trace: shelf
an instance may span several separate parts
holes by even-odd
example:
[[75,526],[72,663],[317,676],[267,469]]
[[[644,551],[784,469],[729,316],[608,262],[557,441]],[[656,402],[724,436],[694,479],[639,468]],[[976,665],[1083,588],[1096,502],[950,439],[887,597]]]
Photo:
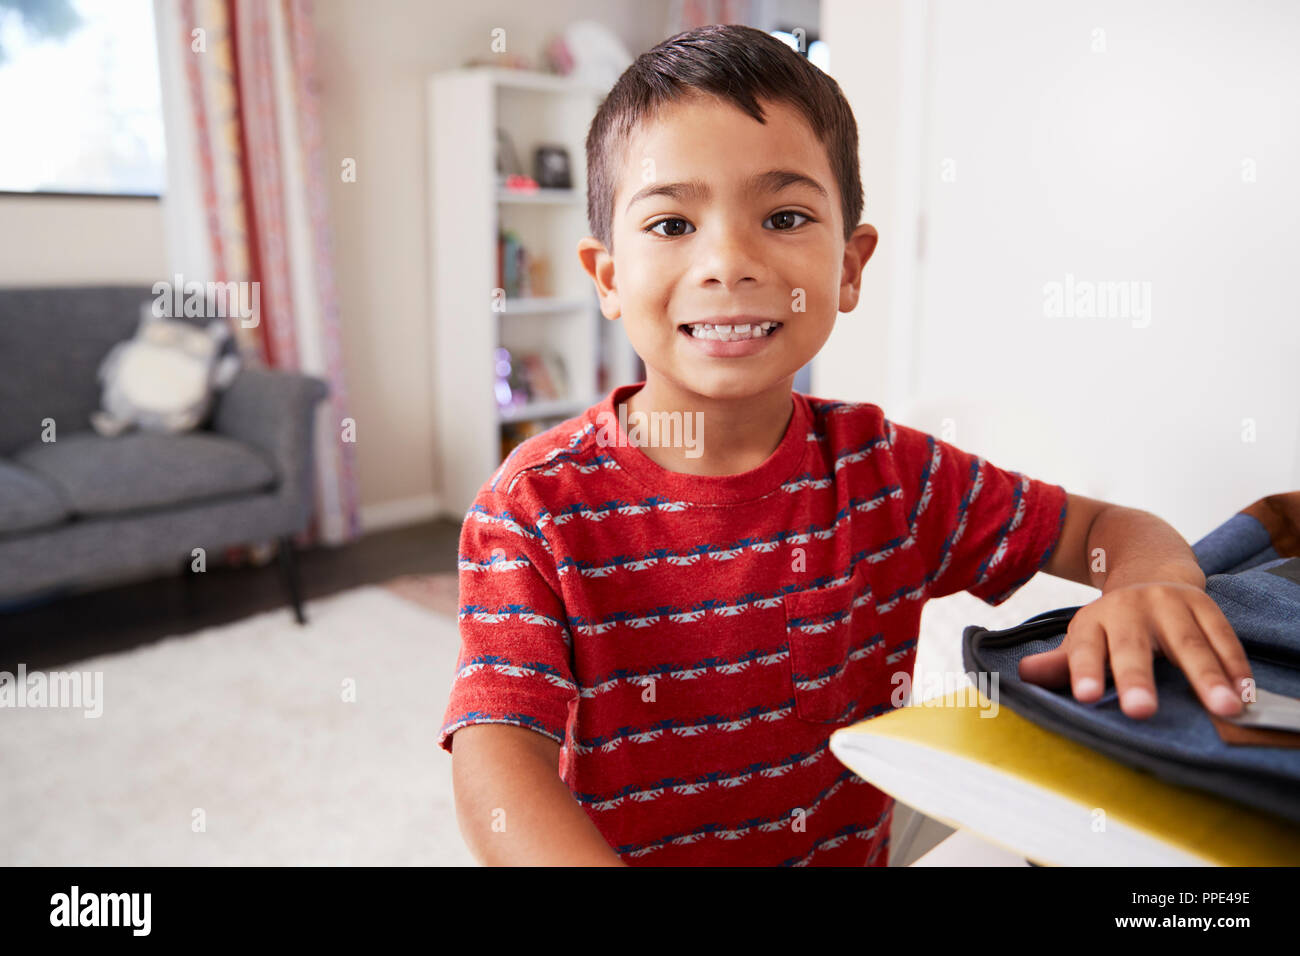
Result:
[[599,399],[590,397],[586,399],[564,399],[533,402],[499,414],[500,422],[504,424],[528,420],[555,417],[570,417],[583,411],[591,405],[595,404]]
[[548,204],[580,204],[585,202],[584,198],[576,191],[572,189],[541,188],[531,191],[511,190],[500,186],[497,191],[497,201],[501,203]]
[[[503,443],[520,434],[575,416],[601,400],[610,387],[638,380],[640,363],[622,325],[603,318],[593,284],[575,255],[578,242],[587,234],[585,139],[605,91],[585,87],[561,77],[491,68],[451,70],[428,79],[428,293],[431,325],[431,367],[439,464],[438,489],[446,514],[462,518],[481,488],[501,465]],[[514,354],[552,352],[564,364],[565,399],[537,400],[503,413],[496,401],[496,349],[507,348]],[[523,168],[531,167],[538,148],[561,146],[569,157],[572,189],[507,190],[498,174],[498,128],[506,131]],[[511,231],[536,262],[545,259],[533,289],[546,294],[491,300],[501,292],[499,239],[503,231]]]
[[593,86],[562,76],[537,71],[519,70],[496,67],[469,67],[451,73],[467,73],[486,76],[495,86],[521,90],[566,93],[584,93],[594,96],[602,96],[609,91],[605,88]]
[[505,298],[506,308],[500,311],[492,310],[497,314],[513,315],[567,312],[590,308],[592,303],[582,299],[559,297],[534,297],[532,298]]

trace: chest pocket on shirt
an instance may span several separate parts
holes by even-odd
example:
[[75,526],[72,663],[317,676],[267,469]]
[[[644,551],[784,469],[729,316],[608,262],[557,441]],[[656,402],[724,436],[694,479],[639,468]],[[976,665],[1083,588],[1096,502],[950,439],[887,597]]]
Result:
[[884,638],[861,563],[848,581],[831,587],[791,593],[784,596],[796,716],[805,721],[843,723],[864,699],[880,696],[885,664]]

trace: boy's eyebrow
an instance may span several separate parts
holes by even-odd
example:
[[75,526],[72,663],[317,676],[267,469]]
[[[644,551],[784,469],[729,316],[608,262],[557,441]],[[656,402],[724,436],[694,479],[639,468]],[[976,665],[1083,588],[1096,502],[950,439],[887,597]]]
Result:
[[[801,185],[812,189],[824,198],[829,198],[826,189],[814,179],[797,171],[785,169],[773,169],[750,177],[742,183],[742,189],[747,192],[778,192],[793,185]],[[707,184],[698,179],[677,183],[654,183],[644,187],[633,195],[625,208],[625,213],[638,201],[658,195],[666,196],[679,202],[704,200],[710,197],[711,191]]]

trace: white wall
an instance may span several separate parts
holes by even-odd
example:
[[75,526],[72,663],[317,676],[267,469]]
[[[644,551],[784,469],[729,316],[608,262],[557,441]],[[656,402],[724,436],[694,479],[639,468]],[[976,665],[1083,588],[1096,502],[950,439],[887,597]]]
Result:
[[167,272],[161,204],[157,199],[56,197],[0,195],[0,286],[49,286],[69,284],[151,284]]
[[923,22],[916,0],[878,0],[870,4],[844,0],[822,0],[822,35],[830,50],[829,71],[850,104],[858,124],[860,173],[864,194],[863,222],[874,224],[881,238],[863,273],[859,303],[852,312],[839,315],[831,338],[813,362],[812,393],[826,397],[878,403],[891,415],[910,390],[910,355],[916,270],[915,257],[924,102]]
[[[1300,488],[1300,316],[1288,280],[1300,253],[1295,211],[1300,207],[1300,128],[1299,8],[1284,2],[1241,4],[1160,0],[1075,4],[1004,0],[974,4],[932,0],[925,29],[930,50],[902,63],[857,58],[848,79],[850,99],[886,106],[860,118],[868,221],[877,223],[889,254],[906,263],[908,245],[888,247],[889,230],[905,233],[918,204],[925,218],[919,271],[879,269],[864,285],[864,305],[839,321],[894,330],[883,342],[857,336],[858,354],[898,356],[899,361],[865,381],[840,348],[819,357],[825,381],[862,382],[849,397],[898,400],[895,418],[943,435],[998,464],[1061,483],[1069,490],[1155,511],[1193,541],[1235,511],[1267,494]],[[1150,317],[1052,318],[1045,314],[1045,284],[1077,280],[1149,282]],[[901,3],[879,3],[865,12],[842,0],[827,0],[826,23],[834,73],[843,49],[908,48]],[[884,224],[873,218],[871,197],[901,180],[897,156],[919,155],[919,197],[905,188],[883,202]],[[924,77],[924,124],[910,131],[887,107],[904,103],[918,75]],[[1244,419],[1254,422],[1255,441],[1243,441]],[[1254,162],[1255,182],[1242,179],[1246,161]]]
[[[425,80],[432,72],[456,68],[473,57],[490,57],[491,30],[504,27],[508,49],[536,59],[547,41],[574,19],[598,19],[616,33],[633,56],[662,39],[666,5],[625,0],[528,4],[499,0],[471,4],[406,0],[319,0],[315,3],[327,178],[349,395],[361,439],[358,444],[360,489],[367,525],[418,518],[436,488],[433,393],[430,380],[431,334],[426,275],[429,206],[426,185]],[[356,182],[342,182],[337,170],[343,157],[356,159]]]

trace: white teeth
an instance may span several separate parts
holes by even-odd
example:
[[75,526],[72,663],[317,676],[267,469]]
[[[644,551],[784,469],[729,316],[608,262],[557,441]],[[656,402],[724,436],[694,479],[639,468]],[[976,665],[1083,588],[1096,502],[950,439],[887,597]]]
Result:
[[763,337],[770,334],[780,323],[772,322],[765,322],[756,324],[730,325],[719,325],[715,326],[707,323],[697,323],[687,327],[691,335],[697,338],[722,341],[741,341],[747,339]]

